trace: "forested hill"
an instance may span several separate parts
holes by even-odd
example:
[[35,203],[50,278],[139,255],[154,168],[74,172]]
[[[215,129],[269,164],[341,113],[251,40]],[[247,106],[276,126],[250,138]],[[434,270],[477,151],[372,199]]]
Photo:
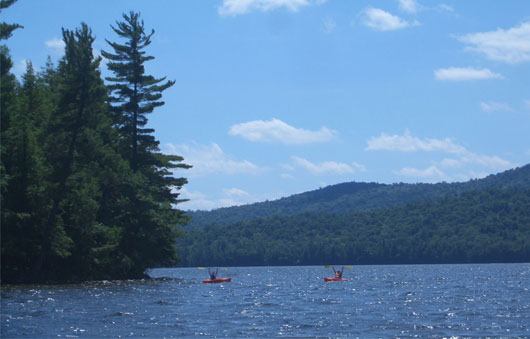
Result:
[[192,220],[186,228],[206,227],[214,225],[224,225],[252,219],[274,216],[293,216],[306,213],[315,214],[325,213],[330,214],[343,214],[351,212],[370,210],[400,206],[409,203],[435,199],[440,197],[472,191],[478,191],[495,188],[499,189],[516,188],[530,188],[530,164],[521,167],[510,170],[481,179],[458,183],[418,184],[394,184],[390,185],[374,183],[362,183],[352,182],[338,184],[276,200],[214,210],[189,212]]
[[212,227],[192,229],[177,245],[183,266],[230,266],[348,264],[402,264],[425,263],[530,262],[530,188],[514,188],[510,189],[489,189],[472,191],[392,208],[341,214],[306,214],[294,216],[274,216]]

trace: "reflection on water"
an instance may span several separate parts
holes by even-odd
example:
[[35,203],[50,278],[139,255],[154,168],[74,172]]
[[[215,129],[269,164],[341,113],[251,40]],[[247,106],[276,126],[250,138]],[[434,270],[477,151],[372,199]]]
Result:
[[131,281],[103,282],[54,286],[3,286],[1,293],[1,337],[172,337],[195,336],[248,337],[294,336],[311,337],[342,337],[346,336],[375,337],[405,336],[438,337],[463,336],[530,337],[530,264],[492,264],[488,265],[422,265],[400,266],[361,266],[345,271],[346,282],[325,283],[322,278],[331,274],[330,270],[323,267],[256,267],[230,268],[221,274],[233,278],[231,283],[201,284],[202,280],[207,278],[204,271],[190,268],[156,269],[149,273],[157,279]]

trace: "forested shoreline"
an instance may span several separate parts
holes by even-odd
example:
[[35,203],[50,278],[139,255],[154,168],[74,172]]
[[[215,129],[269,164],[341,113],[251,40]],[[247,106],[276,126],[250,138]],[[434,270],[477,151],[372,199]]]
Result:
[[467,192],[426,201],[411,203],[398,207],[340,214],[309,213],[293,216],[274,216],[209,227],[195,228],[189,231],[186,236],[178,241],[178,247],[184,258],[181,266],[244,266],[267,265],[320,265],[337,263],[348,264],[427,264],[460,263],[530,262],[530,188],[514,188],[510,189],[491,189]]
[[[152,129],[146,128],[149,114],[162,105],[162,93],[175,82],[145,74],[145,63],[155,58],[146,52],[155,30],[146,30],[138,12],[129,12],[112,26],[118,42],[107,41],[109,47],[101,53],[108,61],[107,66],[113,75],[103,80],[100,69],[102,58],[94,55],[92,46],[96,38],[86,23],[73,30],[63,28],[64,55],[55,66],[49,58],[45,68],[37,72],[29,61],[20,82],[11,71],[13,65],[7,45],[1,45],[1,165],[1,283],[71,282],[102,279],[140,278],[148,267],[176,264],[175,241],[189,217],[175,206],[181,202],[178,190],[187,182],[185,178],[174,177],[172,170],[189,168],[179,156],[162,154]],[[2,42],[23,27],[19,24],[2,23]],[[2,0],[1,11],[13,4],[14,0]]]
[[459,183],[415,184],[386,184],[352,182],[338,184],[276,200],[209,211],[195,211],[190,213],[192,220],[184,236],[177,241],[178,252],[183,254],[182,266],[283,265],[315,265],[336,263],[353,264],[391,264],[497,262],[530,262],[530,164],[481,178]]

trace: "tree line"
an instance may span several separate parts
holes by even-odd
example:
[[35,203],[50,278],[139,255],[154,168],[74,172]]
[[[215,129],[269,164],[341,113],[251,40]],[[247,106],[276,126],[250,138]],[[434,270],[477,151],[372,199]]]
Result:
[[[0,49],[1,65],[1,163],[1,283],[58,282],[142,277],[147,268],[159,265],[173,265],[177,262],[175,242],[181,231],[178,225],[184,225],[189,217],[175,206],[181,202],[178,190],[188,181],[173,174],[173,170],[189,168],[180,156],[163,154],[153,134],[154,130],[146,127],[149,114],[162,105],[162,93],[175,83],[145,73],[145,63],[155,58],[145,54],[155,30],[146,30],[139,13],[129,12],[111,28],[120,39],[117,43],[107,40],[108,48],[101,53],[108,61],[107,65],[112,75],[103,81],[100,70],[102,58],[94,55],[92,46],[96,38],[86,23],[73,30],[63,29],[64,55],[55,66],[49,59],[45,67],[38,73],[29,61],[20,82],[11,72],[12,62],[8,48],[3,44]],[[8,39],[20,25],[2,23],[2,40]],[[10,7],[14,0],[2,0],[0,10]]]
[[196,228],[189,231],[185,237],[178,240],[178,248],[185,258],[181,265],[188,266],[319,265],[338,263],[347,264],[489,263],[494,262],[530,262],[530,188],[513,188],[509,189],[490,189],[445,196],[437,199],[412,203],[397,207],[339,214],[320,213],[316,214],[307,213],[295,216],[275,216],[260,218],[212,227]]

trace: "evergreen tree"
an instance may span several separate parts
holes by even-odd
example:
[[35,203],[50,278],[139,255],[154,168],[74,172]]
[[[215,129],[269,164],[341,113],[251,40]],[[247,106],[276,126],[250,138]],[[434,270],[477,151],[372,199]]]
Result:
[[[13,66],[8,47],[2,44],[0,47],[0,139],[0,188],[2,195],[2,203],[4,198],[8,177],[5,172],[4,156],[5,154],[5,133],[9,126],[9,112],[13,109],[15,96],[16,78],[10,71]],[[0,41],[6,40],[11,36],[13,31],[18,28],[22,28],[22,26],[15,24],[8,24],[4,22],[0,22]],[[11,5],[17,0],[0,0],[0,12]]]
[[[4,22],[0,22],[0,40],[9,39],[7,38],[11,37],[13,31],[19,28],[23,28],[24,27],[18,24],[9,24]],[[0,0],[0,14],[3,9],[7,8],[16,2],[18,0]]]
[[46,176],[50,168],[45,164],[43,152],[39,139],[39,131],[38,126],[42,124],[40,112],[41,96],[36,77],[32,65],[28,63],[26,72],[22,78],[22,85],[18,90],[15,106],[10,115],[9,127],[5,132],[4,146],[8,150],[3,158],[5,162],[5,169],[9,179],[6,186],[5,199],[2,206],[2,269],[9,279],[17,281],[27,281],[32,265],[39,254],[42,236],[40,227],[45,219],[48,200],[46,194]]
[[4,45],[0,45],[0,140],[0,190],[2,194],[2,207],[7,184],[9,178],[5,170],[6,142],[6,132],[9,128],[10,112],[14,109],[16,93],[15,95],[16,81],[15,76],[10,71],[13,64],[9,53],[9,49]]
[[[0,47],[0,190],[1,194],[0,203],[1,209],[0,213],[1,233],[2,244],[1,248],[2,270],[2,276],[9,270],[8,263],[13,269],[23,265],[17,260],[9,260],[17,257],[7,257],[12,250],[22,251],[13,241],[13,237],[18,236],[19,227],[15,226],[11,227],[7,221],[11,218],[20,220],[27,217],[27,213],[14,210],[7,205],[13,200],[8,198],[9,188],[10,182],[14,182],[18,180],[12,178],[14,164],[9,161],[16,157],[12,156],[8,146],[14,140],[8,136],[15,136],[10,127],[17,108],[16,93],[18,84],[15,77],[10,71],[13,65],[8,48],[3,43]],[[7,40],[15,29],[23,27],[17,24],[8,24],[4,22],[0,22],[0,40]],[[15,2],[14,0],[2,0],[0,3],[0,13]]]
[[[63,39],[65,43],[65,55],[59,64],[57,72],[57,96],[56,111],[51,116],[45,128],[47,138],[45,142],[46,161],[52,166],[48,180],[49,184],[47,190],[51,200],[48,214],[42,228],[42,250],[34,265],[33,280],[49,280],[60,279],[72,273],[66,270],[72,270],[81,277],[89,274],[90,251],[97,222],[96,218],[101,185],[99,170],[105,167],[105,155],[100,154],[105,148],[103,136],[112,125],[107,117],[106,100],[106,92],[99,70],[100,58],[93,58],[92,45],[94,38],[91,31],[83,22],[80,28],[73,31],[63,29]],[[56,267],[65,267],[64,272]]]
[[117,22],[117,27],[111,26],[115,33],[125,40],[124,44],[107,41],[114,53],[102,51],[102,55],[109,60],[108,67],[115,75],[105,79],[111,83],[108,87],[112,94],[110,100],[113,105],[114,121],[120,133],[119,151],[128,160],[134,174],[131,178],[132,187],[128,190],[128,214],[123,216],[122,221],[125,228],[120,246],[121,250],[125,255],[133,275],[141,275],[146,268],[156,265],[176,263],[176,259],[174,243],[178,233],[177,225],[184,225],[188,219],[183,212],[173,207],[180,202],[178,190],[188,181],[184,178],[176,178],[172,176],[171,170],[191,167],[182,163],[183,157],[163,154],[159,149],[159,143],[153,136],[154,129],[145,128],[148,121],[147,115],[153,112],[155,108],[163,105],[162,92],[173,85],[175,81],[166,81],[166,77],[158,78],[145,74],[144,63],[155,58],[147,55],[144,50],[151,42],[154,30],[147,34],[139,13],[123,14],[124,22]]
[[106,40],[114,50],[114,54],[102,51],[102,55],[109,60],[108,67],[116,76],[105,78],[112,83],[108,88],[115,94],[111,98],[116,114],[115,121],[121,132],[123,138],[122,147],[122,152],[130,162],[131,166],[135,171],[153,165],[152,155],[157,151],[158,143],[152,135],[154,131],[145,127],[148,121],[147,115],[153,112],[154,108],[161,106],[165,103],[161,100],[162,92],[173,85],[175,81],[165,81],[165,77],[158,79],[150,75],[146,75],[144,63],[155,58],[151,56],[146,56],[144,49],[150,45],[154,30],[147,34],[144,28],[144,22],[139,20],[140,14],[132,12],[128,15],[122,15],[126,22],[117,22],[117,28],[111,25],[112,29],[121,37],[128,41],[123,45]]
[[[147,121],[146,115],[164,103],[160,101],[162,91],[174,83],[144,75],[143,62],[153,57],[141,59],[137,69],[133,68],[137,83],[130,84],[127,77],[121,85],[137,88],[133,97],[117,96],[120,86],[105,87],[99,71],[100,59],[93,56],[92,45],[95,39],[87,25],[83,23],[80,28],[73,31],[63,29],[65,54],[56,68],[49,59],[42,73],[36,74],[30,62],[20,84],[10,71],[12,64],[7,47],[0,46],[1,68],[1,171],[1,274],[2,282],[58,282],[141,277],[146,269],[158,265],[176,263],[175,239],[179,231],[177,226],[185,223],[188,217],[174,206],[180,202],[178,191],[187,179],[173,177],[171,171],[177,168],[189,168],[180,157],[161,154],[151,130],[144,128]],[[7,38],[18,25],[3,26],[2,38]],[[139,34],[147,47],[149,39],[143,32],[143,22]],[[138,29],[138,16],[132,13],[131,18]],[[14,1],[1,1],[0,7],[4,8]],[[112,99],[114,106],[109,106],[109,92],[114,92]]]

